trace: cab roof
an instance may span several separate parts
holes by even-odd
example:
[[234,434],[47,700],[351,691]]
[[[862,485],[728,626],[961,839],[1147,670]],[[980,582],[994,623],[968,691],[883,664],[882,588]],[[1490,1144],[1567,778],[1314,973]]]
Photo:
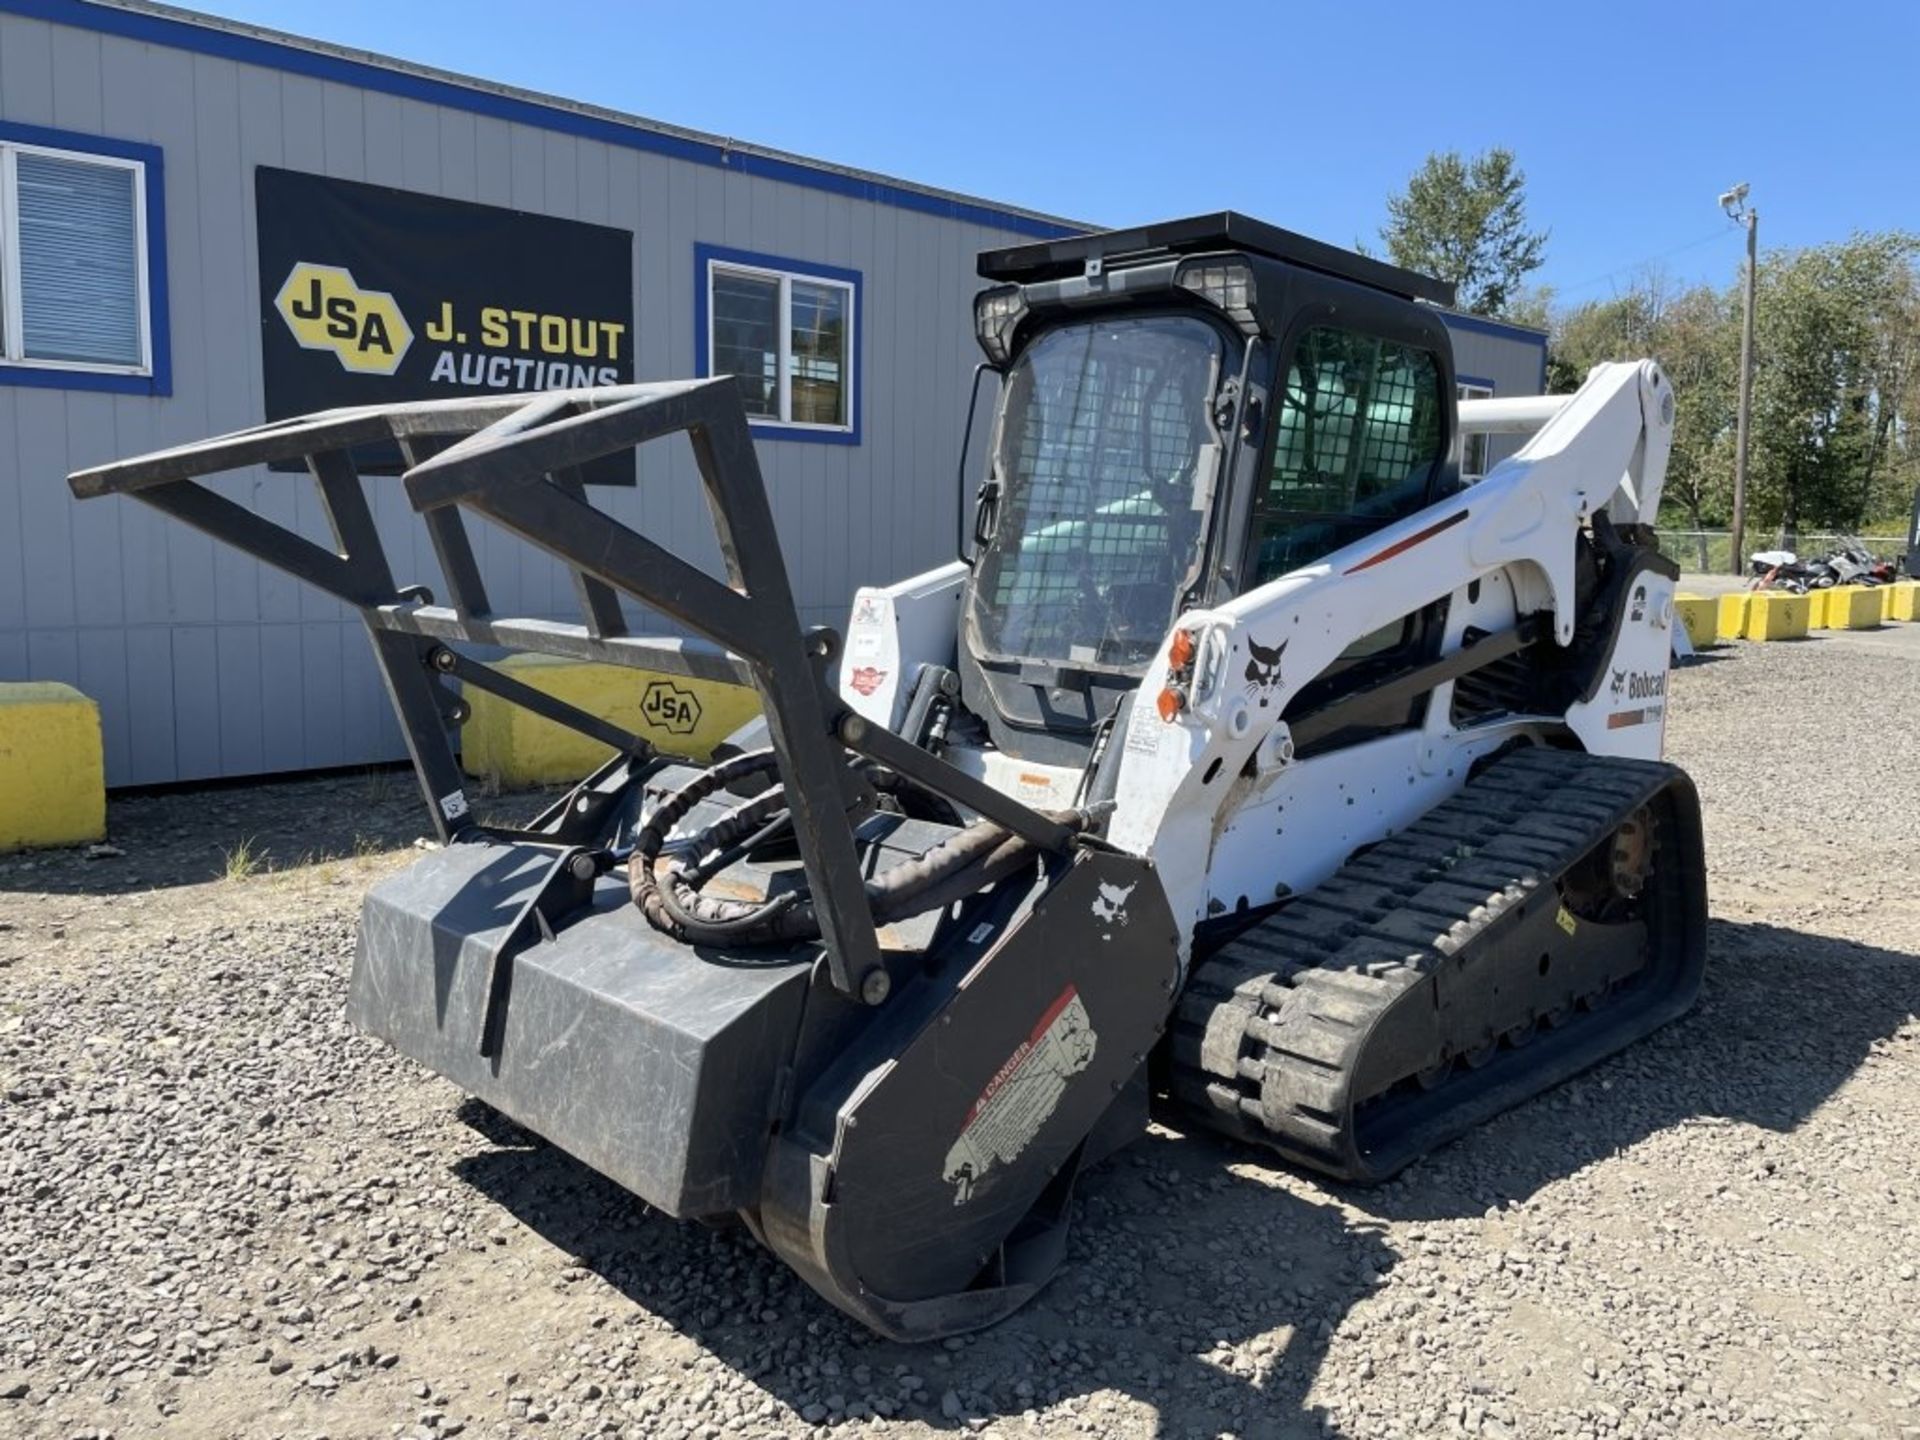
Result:
[[1027,283],[1085,273],[1089,261],[1099,260],[1101,267],[1133,264],[1183,254],[1237,249],[1331,275],[1400,296],[1452,307],[1456,288],[1449,283],[1298,234],[1229,210],[1126,229],[1102,231],[981,252],[977,267],[980,277],[995,282]]

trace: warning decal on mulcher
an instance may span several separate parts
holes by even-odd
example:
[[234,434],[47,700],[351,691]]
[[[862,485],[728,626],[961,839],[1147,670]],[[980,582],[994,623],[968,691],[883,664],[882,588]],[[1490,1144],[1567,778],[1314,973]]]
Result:
[[943,1178],[956,1186],[954,1205],[964,1205],[993,1168],[1016,1160],[1056,1109],[1070,1079],[1090,1065],[1098,1042],[1086,1008],[1075,987],[1070,984],[1043,1014],[1029,1035],[993,1076],[972,1107],[943,1165]]

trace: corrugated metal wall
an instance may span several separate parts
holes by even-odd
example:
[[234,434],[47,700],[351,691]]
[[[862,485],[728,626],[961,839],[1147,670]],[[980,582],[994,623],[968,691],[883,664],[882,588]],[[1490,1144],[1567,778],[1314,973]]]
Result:
[[[1461,383],[1490,383],[1497,397],[1542,394],[1545,337],[1534,332],[1484,322],[1473,317],[1446,316],[1453,343],[1456,374]],[[1525,444],[1525,436],[1492,436],[1489,445],[1489,466],[1509,456]]]
[[[101,701],[110,784],[125,785],[376,761],[403,754],[358,622],[339,605],[129,500],[72,501],[63,480],[69,469],[259,423],[263,417],[252,171],[263,164],[624,227],[635,235],[636,375],[644,380],[693,374],[696,241],[856,269],[863,272],[862,443],[851,446],[767,440],[759,448],[805,620],[842,625],[852,587],[938,564],[951,554],[956,498],[954,473],[975,351],[970,316],[975,251],[1023,237],[1003,231],[221,58],[0,13],[0,119],[161,146],[164,152],[174,393],[169,399],[0,386],[0,678],[66,679]],[[701,565],[718,562],[690,465],[676,448],[669,461],[645,454],[638,491],[603,493],[601,504]],[[551,565],[495,535],[481,557],[502,613],[568,615],[572,597]],[[246,472],[223,484],[230,495],[322,539],[325,525],[302,477]],[[397,573],[440,589],[431,553],[391,483],[374,482]]]

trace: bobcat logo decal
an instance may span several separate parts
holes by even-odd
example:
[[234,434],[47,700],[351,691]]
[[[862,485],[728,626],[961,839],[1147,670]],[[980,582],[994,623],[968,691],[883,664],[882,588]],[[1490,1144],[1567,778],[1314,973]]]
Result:
[[1627,672],[1623,670],[1613,670],[1610,688],[1612,698],[1617,701],[1621,699],[1627,687]]
[[1126,925],[1128,921],[1126,902],[1137,885],[1137,880],[1133,885],[1119,886],[1103,882],[1099,883],[1099,892],[1091,906],[1092,913],[1099,920],[1109,925]]
[[1261,707],[1266,708],[1270,694],[1280,683],[1282,658],[1287,642],[1283,640],[1273,647],[1262,646],[1254,637],[1248,635],[1249,660],[1244,673],[1246,694],[1257,699]]

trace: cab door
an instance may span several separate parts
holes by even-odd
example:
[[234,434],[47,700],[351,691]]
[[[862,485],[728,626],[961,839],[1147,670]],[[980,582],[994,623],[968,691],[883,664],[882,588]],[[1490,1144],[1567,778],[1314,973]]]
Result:
[[[1342,285],[1358,293],[1302,305],[1279,348],[1273,392],[1276,398],[1254,493],[1242,570],[1248,590],[1300,568],[1438,501],[1458,485],[1457,470],[1448,463],[1454,425],[1452,355],[1443,324],[1412,303]],[[1444,626],[1445,601],[1423,606],[1360,639],[1294,697],[1287,714],[1304,714],[1436,655]],[[1424,722],[1425,697],[1356,716],[1351,724],[1314,742],[1304,753],[1337,748]]]

